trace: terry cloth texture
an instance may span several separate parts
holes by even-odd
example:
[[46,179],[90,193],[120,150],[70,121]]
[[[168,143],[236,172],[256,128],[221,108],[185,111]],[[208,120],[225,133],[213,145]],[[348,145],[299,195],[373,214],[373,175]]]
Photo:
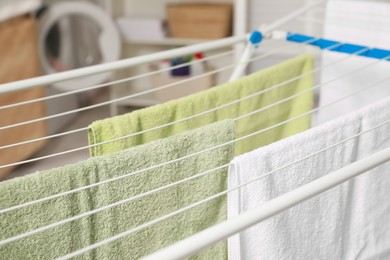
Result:
[[[389,196],[390,178],[390,163],[380,166],[267,220],[252,227],[229,239],[229,258],[234,259],[341,259],[390,259],[390,226],[389,222],[390,208]],[[390,146],[390,123],[384,123],[390,121],[390,98],[382,101],[299,134],[235,158],[229,172],[229,189],[259,178],[259,180],[244,187],[239,191],[228,195],[228,217],[232,218],[256,207],[267,201],[373,154]],[[358,134],[368,132],[297,163],[296,161]],[[291,164],[289,167],[270,173],[270,172]],[[373,130],[369,130],[381,124],[383,125]]]
[[[124,175],[219,145],[234,140],[234,123],[228,119],[204,127],[105,156],[93,158],[80,163],[42,172],[0,183],[0,209],[6,208]],[[0,259],[53,259],[64,255],[133,228],[225,190],[227,185],[227,169],[222,169],[184,183],[145,197],[63,225],[0,247]],[[228,163],[233,159],[234,146],[230,144],[187,159],[69,195],[6,213],[1,215],[0,228],[0,240],[4,239],[140,194],[201,173]],[[79,259],[137,259],[226,219],[227,214],[226,203],[226,195],[145,229],[82,255]],[[193,259],[226,259],[227,253],[226,243],[222,243],[199,254]]]
[[[309,54],[305,54],[253,74],[231,83],[226,84],[182,98],[159,105],[139,110],[123,115],[94,122],[89,128],[89,143],[94,145],[126,136],[183,119],[231,102],[253,95],[252,97],[209,113],[155,130],[114,141],[91,147],[91,156],[97,156],[111,153],[158,139],[163,138],[228,118],[232,119],[255,111],[302,91],[309,90],[306,94],[294,98],[236,121],[236,134],[238,138],[266,128],[305,113],[313,108],[313,94],[310,89],[313,85],[313,76],[310,72],[313,68],[313,57]],[[310,117],[306,116],[236,143],[235,150],[236,156],[305,130],[310,127]],[[269,87],[274,87],[274,89],[267,91]]]
[[[237,157],[233,160],[234,164],[229,170],[229,189],[257,179],[259,180],[246,186],[235,192],[228,195],[228,217],[233,218],[287,192],[295,189],[319,177],[352,163],[356,158],[357,145],[355,139],[304,161],[268,175],[272,171],[287,165],[358,133],[360,129],[359,117],[350,117],[331,124],[326,124],[317,129],[313,129]],[[257,259],[339,259],[341,250],[339,241],[344,231],[344,209],[347,205],[348,183],[334,188],[331,192],[323,194],[250,228],[228,239],[229,249],[229,259],[245,259],[252,260]]]

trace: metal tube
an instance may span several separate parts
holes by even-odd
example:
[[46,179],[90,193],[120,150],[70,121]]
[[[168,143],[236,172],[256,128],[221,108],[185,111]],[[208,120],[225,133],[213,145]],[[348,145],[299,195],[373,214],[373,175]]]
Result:
[[[259,28],[259,31],[264,35],[268,34],[282,25],[296,18],[300,15],[325,2],[327,0],[318,0],[311,4],[306,5],[286,16],[269,25],[268,25],[263,28]],[[253,53],[255,48],[251,42],[247,42],[245,49],[243,51],[242,56],[239,63],[236,67],[231,76],[228,82],[234,81],[242,77],[247,67],[249,61]]]
[[[113,71],[127,68],[150,62],[171,58],[177,56],[187,55],[193,53],[217,49],[236,44],[245,40],[249,35],[240,35],[213,41],[179,48],[141,56],[93,66],[73,70],[24,80],[4,84],[0,85],[0,94],[30,88],[46,85],[68,80],[97,74],[109,71]],[[275,29],[310,9],[317,6],[326,0],[320,0],[303,7],[296,11],[269,25],[265,31],[268,32]]]
[[196,234],[175,244],[161,250],[144,258],[145,260],[164,259],[182,259],[190,256],[226,238],[276,215],[288,209],[328,190],[365,172],[390,161],[390,147],[383,150],[334,172],[311,182],[292,191],[267,202],[260,206],[233,219],[221,223]]
[[178,56],[182,56],[194,53],[212,50],[230,46],[243,41],[248,37],[244,35],[242,36],[236,36],[208,42],[196,44],[193,45],[160,52],[122,60],[77,69],[44,76],[8,83],[0,85],[0,94],[30,88],[46,85],[68,80],[97,74],[109,71],[113,71],[127,68],[138,65],[155,61],[162,60]]

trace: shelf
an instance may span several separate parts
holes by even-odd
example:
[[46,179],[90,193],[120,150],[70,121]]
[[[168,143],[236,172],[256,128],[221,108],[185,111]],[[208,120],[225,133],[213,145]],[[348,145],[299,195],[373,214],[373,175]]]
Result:
[[144,107],[152,106],[158,104],[162,102],[154,98],[133,98],[131,99],[130,99],[118,102],[117,105],[125,106]]
[[[198,44],[212,41],[212,39],[187,39],[171,37],[168,36],[165,38],[159,33],[155,39],[142,38],[142,35],[134,39],[134,34],[126,34],[126,30],[121,31],[123,52],[122,58],[133,57],[175,48]],[[106,4],[106,9],[108,9],[114,20],[120,17],[130,16],[137,17],[158,17],[162,18],[166,16],[166,5],[172,3],[181,1],[165,0],[159,0],[154,3],[152,9],[149,1],[121,0],[115,1],[103,0]],[[239,35],[246,34],[246,2],[249,0],[206,0],[202,2],[226,2],[234,4],[233,13],[234,20],[233,24],[235,35]],[[152,94],[126,100],[112,105],[111,110],[113,115],[118,112],[118,108],[128,106],[140,107],[149,106],[164,102],[160,95],[152,95]],[[112,98],[117,97],[123,97],[133,93],[140,89],[146,79],[140,79],[140,81],[134,81],[128,82],[123,90],[111,88]],[[119,72],[115,75],[115,79],[127,78],[129,74],[134,75],[140,75],[151,70],[147,63],[142,65],[133,67],[129,70],[123,70],[123,75]],[[231,64],[232,55],[228,55],[221,60],[214,60],[209,62],[211,66],[218,68],[226,66],[226,64]],[[233,50],[235,46],[230,46],[204,51],[208,55],[212,55]],[[218,83],[227,81],[230,76],[228,70],[215,77]],[[144,84],[151,84],[149,82]]]
[[205,42],[209,40],[199,39],[190,39],[170,38],[166,38],[164,39],[158,39],[154,40],[150,39],[123,39],[123,42],[127,44],[136,45],[146,45],[165,46],[179,46],[190,45]]

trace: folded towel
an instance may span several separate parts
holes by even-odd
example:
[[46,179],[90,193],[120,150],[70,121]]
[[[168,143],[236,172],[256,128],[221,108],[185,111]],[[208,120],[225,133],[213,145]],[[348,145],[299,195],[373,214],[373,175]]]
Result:
[[[204,176],[135,201],[124,204],[61,226],[0,247],[1,259],[53,259],[135,227],[225,190],[227,185],[227,170],[220,170]],[[220,122],[165,139],[159,140],[106,156],[97,157],[80,163],[0,183],[0,209],[5,208],[123,175],[221,144],[235,139],[233,121],[225,120]],[[188,159],[70,195],[0,215],[0,240],[76,215],[122,200],[203,172],[230,162],[234,154],[232,145],[228,145]],[[226,219],[226,197],[221,197],[148,228],[84,254],[82,259],[136,259],[152,252]],[[227,254],[226,242],[203,252],[197,257],[201,259],[225,259]]]
[[[176,100],[144,109],[138,110],[131,113],[95,122],[90,126],[89,137],[90,144],[95,144],[125,136],[182,119],[247,96],[306,73],[313,69],[313,55],[306,54],[295,58],[243,78],[235,82],[226,84]],[[273,90],[219,110],[189,120],[118,141],[108,143],[91,148],[91,156],[107,154],[161,138],[163,138],[220,120],[231,118],[246,114],[302,91],[310,89],[313,84],[313,75],[309,75]],[[312,92],[308,93],[261,112],[237,121],[236,128],[237,137],[243,136],[294,117],[312,109]],[[264,133],[253,138],[248,138],[237,143],[234,149],[237,155],[244,153],[307,129],[310,124],[310,117],[305,117]]]
[[[388,200],[388,187],[390,187],[390,166],[386,164],[373,171],[335,188],[253,227],[248,229],[229,239],[229,258],[235,256],[231,259],[291,259],[381,259],[389,257],[390,247],[390,226],[388,219],[390,212],[390,204]],[[235,158],[229,173],[229,188],[248,182],[318,151],[390,119],[390,98],[380,103],[365,108],[292,137]],[[232,218],[261,204],[318,178],[350,164],[379,150],[390,146],[390,126],[388,125],[378,130],[353,139],[303,161],[292,165],[243,188],[238,192],[228,195],[228,218]]]
[[[357,0],[348,1],[330,0],[327,5],[324,32],[324,37],[331,39],[384,49],[389,49],[390,41],[390,36],[388,32],[390,25],[390,20],[388,16],[390,12],[390,3],[387,1]],[[328,67],[321,72],[321,82],[326,82],[333,81],[320,89],[320,107],[342,97],[347,96],[358,89],[374,82],[379,81],[387,77],[390,69],[390,62],[381,62],[367,68],[347,77],[341,77],[351,72],[375,62],[373,59],[331,52],[322,52],[322,61],[323,65],[335,62],[343,58],[348,57],[348,59],[333,66]],[[390,96],[390,89],[387,82],[379,84],[369,92],[362,92],[347,99],[342,102],[331,106],[318,112],[318,118],[315,119],[316,124],[320,124],[370,104],[386,96]]]

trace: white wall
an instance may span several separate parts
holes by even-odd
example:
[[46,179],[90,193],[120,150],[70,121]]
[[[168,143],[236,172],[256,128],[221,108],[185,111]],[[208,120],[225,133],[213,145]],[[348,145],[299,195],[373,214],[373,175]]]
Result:
[[[249,7],[248,16],[249,30],[253,30],[264,24],[269,24],[281,18],[298,9],[307,3],[311,3],[314,1],[312,0],[249,0]],[[265,44],[259,47],[259,51],[263,53],[277,49],[283,49],[285,50],[266,59],[262,59],[261,61],[255,62],[250,67],[251,72],[256,71],[260,69],[280,62],[310,49],[304,47],[291,49],[292,43],[289,43],[281,41],[276,41],[271,44]],[[322,36],[322,27],[321,25],[295,20],[286,24],[280,28],[282,30],[299,33],[304,33],[309,35],[318,36]],[[318,17],[318,13],[310,12],[301,17],[312,17],[316,15],[316,19],[323,19],[323,17]],[[323,5],[316,9],[323,9],[324,5]]]

